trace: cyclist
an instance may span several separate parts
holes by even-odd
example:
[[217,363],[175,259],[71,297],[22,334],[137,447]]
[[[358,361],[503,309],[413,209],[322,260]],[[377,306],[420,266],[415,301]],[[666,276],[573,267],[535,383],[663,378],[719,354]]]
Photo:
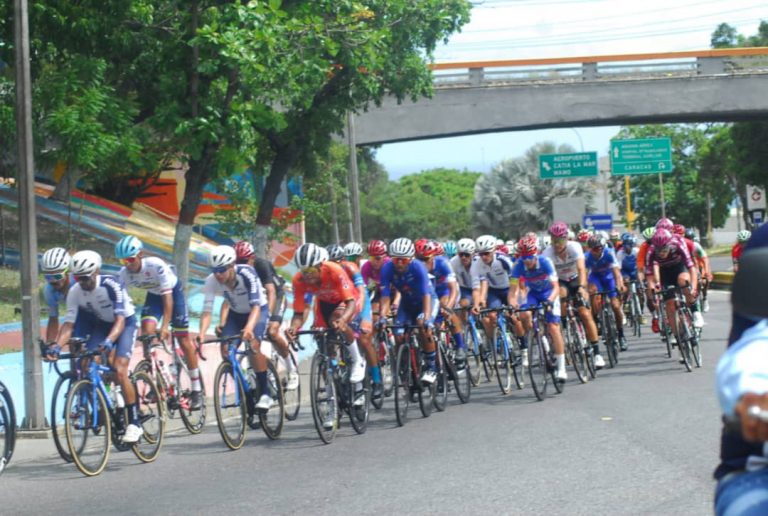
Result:
[[356,301],[357,307],[357,315],[353,322],[354,326],[359,328],[359,344],[362,348],[366,358],[372,383],[372,397],[377,399],[382,396],[383,390],[381,371],[378,362],[378,355],[374,350],[373,341],[371,305],[363,279],[359,269],[353,261],[344,261],[343,257],[351,244],[361,248],[348,249],[354,252],[347,256],[353,256],[357,253],[362,253],[362,245],[353,242],[344,248],[336,244],[332,244],[326,247],[329,260],[340,265],[357,291]]
[[363,249],[361,244],[356,242],[350,242],[344,246],[343,251],[346,260],[354,263],[360,268],[360,260],[363,253]]
[[444,254],[449,260],[456,256],[457,252],[457,244],[453,241],[446,241],[443,245]]
[[75,327],[81,335],[89,335],[86,348],[89,352],[100,348],[109,353],[108,360],[116,372],[116,379],[121,388],[128,412],[128,423],[122,441],[126,443],[136,443],[143,434],[140,421],[136,393],[130,378],[128,367],[133,351],[137,328],[134,305],[124,285],[118,276],[100,274],[102,259],[98,253],[88,250],[76,252],[71,261],[71,271],[77,283],[69,289],[66,300],[67,311],[56,341],[46,358],[55,360],[61,348],[69,342]]
[[[615,317],[620,348],[622,351],[626,351],[628,347],[623,331],[623,314],[618,293],[625,289],[620,271],[620,266],[612,249],[608,248],[606,240],[602,235],[597,234],[590,237],[588,244],[591,251],[586,255],[585,266],[590,272],[588,278],[590,296],[594,299],[598,291],[607,292]],[[596,318],[601,308],[598,303],[593,302],[593,314]]]
[[[380,279],[381,267],[391,259],[387,255],[387,247],[384,241],[380,240],[372,240],[369,244],[367,250],[370,259],[361,266],[361,272],[369,294],[373,315],[373,322],[376,323],[380,315],[380,298],[381,294]],[[391,306],[393,311],[396,311],[400,300],[400,293],[396,291]]]
[[[273,401],[269,393],[267,373],[267,357],[261,353],[260,341],[264,334],[268,315],[264,307],[267,303],[265,291],[255,270],[248,264],[236,264],[236,252],[232,246],[221,245],[213,248],[208,257],[208,265],[211,271],[205,281],[203,289],[204,300],[200,323],[200,333],[198,338],[206,335],[210,326],[214,301],[216,296],[220,295],[224,297],[228,308],[222,308],[222,319],[217,330],[224,336],[241,335],[241,339],[250,346],[249,358],[251,366],[255,373],[258,389],[262,393],[255,406],[256,409],[267,410],[271,407]],[[227,354],[226,347],[222,345],[221,352],[223,359]]]
[[583,323],[587,338],[591,345],[594,356],[595,367],[599,369],[604,367],[605,363],[599,351],[597,329],[591,313],[583,295],[587,293],[587,279],[584,254],[580,245],[576,242],[568,240],[568,226],[563,222],[556,222],[548,229],[552,239],[552,245],[543,251],[542,256],[546,257],[554,264],[558,277],[560,298],[571,297],[575,299],[574,304]]
[[[495,252],[496,246],[496,238],[491,235],[482,235],[476,240],[475,245],[479,258],[474,260],[471,267],[471,273],[473,293],[473,313],[478,314],[482,308],[497,308],[505,305],[514,306],[510,287],[513,282],[512,272],[515,264],[508,256]],[[510,315],[509,319],[512,323],[521,348],[521,356],[523,367],[528,367],[528,346],[525,336],[525,331],[518,317]],[[497,313],[489,312],[482,320],[487,336],[493,335],[497,322]],[[536,238],[534,233],[532,238]]]
[[694,252],[693,256],[698,268],[700,280],[700,288],[702,303],[702,312],[709,312],[708,293],[708,287],[713,278],[710,261],[706,252],[692,228],[688,228],[685,232],[685,237],[693,242],[694,246]]
[[76,283],[74,277],[68,273],[71,260],[69,253],[64,248],[56,247],[48,250],[44,253],[41,262],[41,267],[46,283],[43,289],[43,296],[48,308],[48,321],[46,329],[46,342],[52,342],[56,339],[59,329],[59,305],[65,304],[67,295],[71,287]]
[[434,279],[435,290],[440,306],[440,317],[445,317],[452,331],[452,335],[457,346],[455,358],[456,366],[462,369],[466,360],[466,347],[464,342],[461,321],[454,311],[458,297],[459,289],[455,274],[449,261],[445,256],[437,255],[438,249],[433,241],[422,239],[415,243],[415,256],[424,263],[429,273]]
[[751,236],[751,232],[747,230],[742,230],[737,233],[737,242],[733,246],[731,252],[732,261],[733,265],[733,273],[738,272],[738,265],[744,248],[747,242]]
[[[457,244],[457,255],[450,260],[451,267],[456,277],[459,288],[459,296],[458,305],[464,308],[472,305],[472,287],[471,266],[474,259],[475,245],[475,240],[468,238],[461,238]],[[460,317],[462,324],[467,324],[467,314],[463,309],[460,313]]]
[[[437,378],[436,347],[432,330],[439,306],[438,300],[426,267],[420,260],[414,260],[415,250],[413,242],[407,238],[398,238],[389,245],[389,253],[393,260],[383,265],[381,273],[381,309],[384,314],[389,312],[393,286],[402,294],[402,301],[396,313],[396,322],[400,325],[417,325],[419,339],[427,366],[423,372],[420,380],[424,383],[433,384]],[[403,329],[396,329],[396,338],[400,344],[403,340]]]
[[[658,268],[658,276],[662,287],[676,285],[683,287],[688,283],[692,288],[684,292],[686,301],[690,308],[692,314],[694,328],[703,328],[704,321],[696,302],[698,281],[696,268],[684,242],[669,231],[664,229],[657,229],[652,239],[646,262],[646,276],[649,280],[649,288],[657,288],[655,269]],[[675,321],[674,292],[664,292],[664,297],[668,321]],[[676,324],[670,324],[672,328],[676,328]]]
[[[622,243],[621,248],[617,254],[617,260],[620,265],[621,273],[625,286],[628,286],[630,282],[634,282],[636,287],[636,294],[638,297],[638,305],[642,314],[644,303],[643,290],[639,287],[641,283],[638,270],[638,260],[639,250],[637,246],[635,237],[629,233],[626,232],[621,235]],[[628,287],[626,293],[622,296],[625,303],[630,293]],[[640,323],[644,324],[642,315],[638,314],[640,318]]]
[[610,236],[609,247],[614,250],[614,254],[616,254],[621,250],[622,244],[621,234],[616,230],[611,230]]
[[576,235],[576,239],[581,246],[583,251],[586,253],[589,249],[587,244],[589,239],[591,235],[590,231],[586,229],[580,229]]
[[[286,333],[291,338],[295,338],[296,332],[301,326],[304,320],[304,314],[308,306],[305,299],[305,294],[312,294],[315,299],[314,318],[314,326],[320,328],[329,327],[339,332],[345,338],[345,347],[351,359],[349,380],[357,389],[354,404],[358,406],[364,404],[362,385],[357,385],[365,379],[366,363],[360,353],[356,335],[358,328],[354,322],[358,314],[359,306],[356,300],[357,292],[344,269],[338,264],[327,260],[328,254],[324,249],[312,243],[305,243],[298,248],[293,258],[294,264],[300,269],[294,276],[292,282],[294,290],[293,317]],[[325,421],[325,425],[332,425],[333,421]]]
[[[538,254],[538,244],[536,238],[524,237],[519,243],[520,260],[516,263],[512,272],[512,278],[510,292],[510,305],[514,308],[518,308],[519,279],[524,278],[527,291],[525,306],[530,307],[543,303],[547,306],[546,318],[547,330],[552,340],[552,344],[556,361],[556,377],[558,381],[563,382],[567,381],[567,373],[565,367],[564,342],[560,329],[560,291],[557,273],[553,264],[547,257]],[[523,326],[526,330],[531,330],[532,320],[530,313],[524,312],[519,315]]]
[[288,343],[280,332],[280,328],[283,321],[285,308],[285,295],[284,288],[287,281],[278,274],[273,265],[269,260],[256,256],[253,246],[248,241],[240,241],[235,244],[236,264],[246,264],[254,268],[266,293],[267,299],[267,304],[261,307],[262,312],[269,314],[267,326],[267,334],[285,363],[287,375],[286,390],[293,390],[299,387],[299,375],[294,363],[289,357],[290,351]]
[[115,247],[115,255],[122,267],[118,273],[122,282],[127,286],[142,289],[147,291],[141,314],[141,333],[148,336],[157,330],[158,321],[162,321],[159,332],[161,339],[165,341],[170,337],[169,324],[173,324],[173,336],[177,339],[186,356],[192,388],[190,399],[190,410],[200,410],[202,405],[201,385],[197,354],[188,334],[189,320],[183,286],[177,277],[172,267],[160,258],[146,256],[143,249],[143,243],[136,236],[128,235],[119,240]]
[[[642,231],[643,241],[639,247],[637,257],[637,263],[638,277],[640,281],[647,285],[647,279],[645,275],[645,266],[648,252],[655,229],[655,226],[649,226]],[[660,332],[659,314],[657,310],[656,302],[653,294],[649,291],[646,296],[646,305],[652,316],[652,330],[655,334]]]

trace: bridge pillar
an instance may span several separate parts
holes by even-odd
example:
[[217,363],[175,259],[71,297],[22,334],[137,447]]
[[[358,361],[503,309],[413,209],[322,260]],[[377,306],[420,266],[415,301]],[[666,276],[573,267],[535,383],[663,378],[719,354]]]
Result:
[[596,81],[598,78],[598,66],[596,62],[589,62],[585,63],[582,63],[582,81]]
[[697,75],[717,75],[727,73],[725,67],[725,59],[722,57],[697,57]]

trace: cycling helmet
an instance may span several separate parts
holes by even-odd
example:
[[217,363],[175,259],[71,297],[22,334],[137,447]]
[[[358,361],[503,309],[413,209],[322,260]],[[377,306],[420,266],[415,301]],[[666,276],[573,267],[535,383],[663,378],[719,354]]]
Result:
[[742,230],[738,232],[737,237],[738,242],[744,242],[748,241],[751,237],[751,232],[748,230]]
[[451,241],[448,241],[443,244],[443,250],[445,255],[449,258],[451,258],[457,254],[457,247],[455,242]]
[[435,244],[436,250],[436,255],[444,255],[445,251],[442,243],[438,241],[433,241],[434,246]]
[[476,246],[475,241],[469,238],[463,238],[458,241],[457,248],[458,253],[467,253],[471,254],[475,252]]
[[345,256],[359,256],[363,254],[363,248],[361,244],[356,242],[349,242],[343,249]]
[[415,252],[415,248],[413,243],[410,239],[406,238],[398,238],[391,243],[389,247],[389,252],[390,256],[395,257],[405,257],[409,258],[414,256]]
[[624,233],[621,237],[622,245],[627,248],[634,246],[636,242],[635,238],[632,234],[628,233]]
[[620,234],[617,230],[613,230],[610,234],[610,240],[613,241],[618,241],[621,239],[621,235]]
[[567,238],[569,229],[566,223],[558,221],[555,221],[549,228],[549,233],[552,238]]
[[591,235],[590,231],[586,229],[580,229],[576,237],[579,242],[584,243],[588,242],[589,239]]
[[130,235],[126,235],[115,245],[115,255],[118,260],[137,256],[143,248],[143,244],[137,237]]
[[225,245],[219,245],[212,249],[208,257],[208,266],[213,269],[221,267],[225,267],[235,263],[237,255],[235,250],[233,247]]
[[414,245],[415,249],[415,253],[418,258],[429,258],[437,255],[438,248],[433,241],[425,239],[420,239]]
[[685,233],[685,226],[681,224],[674,224],[672,229],[672,233],[679,236],[683,236]]
[[236,253],[236,261],[246,261],[255,255],[255,252],[253,247],[249,242],[245,241],[240,241],[235,244],[234,248]]
[[97,252],[88,250],[76,252],[74,255],[71,262],[71,273],[77,276],[82,274],[83,276],[92,274],[101,268],[102,262],[102,258]]
[[600,230],[598,232],[597,230],[594,234],[601,237],[602,238],[607,242],[609,239],[609,235],[606,231]]
[[344,256],[344,248],[339,245],[334,243],[324,247],[328,254],[328,260],[332,261],[337,262],[342,260]]
[[575,238],[575,234],[573,230],[569,229],[568,230],[567,235],[567,239],[573,241]]
[[587,244],[590,249],[603,248],[607,245],[607,241],[606,241],[605,237],[599,234],[591,235],[588,240]]
[[686,228],[684,236],[690,240],[695,240],[696,238],[695,230],[694,229],[689,227],[690,228]]
[[544,235],[541,239],[541,248],[545,248],[550,246],[551,244],[551,237],[548,235]]
[[483,235],[478,237],[476,241],[476,248],[477,252],[490,252],[496,250],[496,244],[497,238],[491,235]]
[[313,243],[305,243],[298,248],[293,258],[294,264],[300,269],[304,269],[310,267],[314,267],[319,265],[328,258],[326,250]]
[[538,235],[534,232],[528,232],[523,236],[525,237],[538,238]]
[[497,251],[502,253],[506,255],[509,255],[509,249],[507,245],[505,243],[497,248]]
[[659,229],[665,229],[670,231],[672,230],[674,225],[672,221],[668,218],[662,218],[657,221],[655,228],[658,230]]
[[526,256],[535,255],[538,250],[538,238],[527,235],[521,238],[517,246],[517,250],[521,256]]
[[67,270],[71,262],[71,258],[68,252],[63,248],[58,247],[47,250],[43,255],[41,262],[41,268],[43,273],[49,273],[62,272]]
[[668,245],[673,239],[673,234],[669,230],[663,229],[658,229],[653,236],[651,242],[656,249],[660,249]]
[[387,247],[384,241],[380,240],[372,240],[369,244],[367,250],[369,256],[383,256],[387,254]]
[[642,235],[645,240],[650,241],[652,238],[656,230],[654,226],[649,226],[643,230]]

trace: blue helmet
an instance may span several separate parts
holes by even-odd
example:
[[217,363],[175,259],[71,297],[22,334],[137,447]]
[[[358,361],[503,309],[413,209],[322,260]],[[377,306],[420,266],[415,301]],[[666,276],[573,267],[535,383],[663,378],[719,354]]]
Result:
[[445,255],[449,258],[451,258],[457,254],[457,247],[455,242],[453,241],[448,241],[443,244],[443,248]]
[[143,243],[137,238],[131,235],[127,235],[118,242],[115,247],[115,255],[118,260],[137,256],[143,248]]
[[626,232],[621,235],[621,240],[623,245],[628,246],[633,246],[635,243],[635,237],[631,234],[627,232]]

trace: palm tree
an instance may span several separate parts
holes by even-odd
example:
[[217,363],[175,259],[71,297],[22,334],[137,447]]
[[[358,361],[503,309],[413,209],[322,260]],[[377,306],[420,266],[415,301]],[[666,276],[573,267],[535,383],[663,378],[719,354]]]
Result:
[[472,203],[473,223],[479,232],[508,237],[518,238],[528,231],[543,231],[552,221],[552,200],[557,197],[584,197],[589,205],[594,195],[595,186],[591,180],[540,180],[539,175],[538,158],[540,154],[564,153],[575,152],[570,146],[562,145],[558,148],[551,141],[537,144],[526,151],[524,156],[514,159],[504,160],[493,168],[490,173],[479,178],[475,186],[474,198]]

